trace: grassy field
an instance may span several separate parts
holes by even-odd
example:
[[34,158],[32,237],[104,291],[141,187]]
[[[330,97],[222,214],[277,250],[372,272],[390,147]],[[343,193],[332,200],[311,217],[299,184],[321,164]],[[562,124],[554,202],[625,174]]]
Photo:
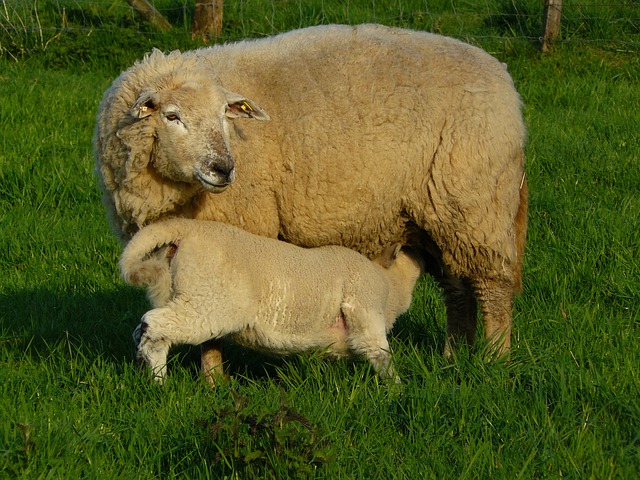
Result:
[[[183,347],[172,354],[170,378],[162,388],[151,384],[134,365],[131,332],[148,306],[142,292],[127,287],[119,280],[116,265],[120,248],[109,230],[93,175],[92,133],[99,100],[116,75],[155,44],[165,49],[194,47],[184,31],[165,35],[139,35],[140,23],[109,4],[81,14],[71,8],[80,3],[60,0],[40,4],[39,21],[59,26],[63,6],[68,24],[91,28],[90,22],[99,17],[100,29],[63,31],[55,38],[7,27],[34,20],[27,1],[0,19],[0,204],[0,478],[491,478],[635,478],[640,470],[640,154],[640,70],[638,12],[629,1],[621,13],[608,10],[591,22],[595,13],[568,20],[565,39],[585,39],[559,44],[551,55],[541,56],[527,36],[538,36],[538,2],[522,2],[533,15],[508,16],[511,2],[467,2],[455,12],[442,1],[442,15],[417,15],[425,2],[391,2],[384,12],[352,2],[347,13],[334,2],[293,2],[267,3],[228,2],[228,39],[328,21],[380,20],[385,23],[440,31],[479,43],[508,64],[524,102],[528,128],[527,171],[530,187],[530,226],[522,295],[516,300],[513,361],[487,364],[471,351],[449,364],[442,359],[445,311],[440,292],[428,278],[419,284],[412,309],[397,322],[390,339],[404,388],[401,395],[378,383],[366,362],[333,362],[314,356],[273,359],[229,346],[231,381],[212,391],[197,374],[198,350]],[[171,21],[188,27],[190,11],[175,9]]]

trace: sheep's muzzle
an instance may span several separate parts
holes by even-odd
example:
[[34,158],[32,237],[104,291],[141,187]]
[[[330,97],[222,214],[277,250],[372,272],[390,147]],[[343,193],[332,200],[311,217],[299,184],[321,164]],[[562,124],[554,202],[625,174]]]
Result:
[[218,193],[223,191],[231,184],[235,181],[235,166],[232,159],[229,157],[219,161],[211,160],[203,162],[202,166],[196,169],[196,177],[206,190],[213,193]]

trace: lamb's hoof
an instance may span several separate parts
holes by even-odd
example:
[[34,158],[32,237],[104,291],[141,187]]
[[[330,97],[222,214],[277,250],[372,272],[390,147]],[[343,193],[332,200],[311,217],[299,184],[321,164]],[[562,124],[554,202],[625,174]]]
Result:
[[147,327],[147,324],[143,322],[143,323],[138,324],[133,333],[132,336],[134,343],[134,344],[137,349],[145,332]]
[[403,396],[405,388],[399,377],[395,375],[395,378],[389,378],[387,381],[387,386],[388,396],[391,398],[398,398]]

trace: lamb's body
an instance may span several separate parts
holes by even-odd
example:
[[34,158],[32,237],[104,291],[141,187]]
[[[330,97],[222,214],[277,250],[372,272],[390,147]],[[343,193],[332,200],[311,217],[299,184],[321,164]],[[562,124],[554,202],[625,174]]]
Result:
[[[121,75],[103,98],[95,137],[97,167],[114,227],[125,241],[142,226],[173,215],[231,223],[258,235],[282,239],[307,248],[337,243],[373,257],[395,242],[414,244],[433,259],[429,269],[443,285],[447,304],[449,342],[461,338],[473,343],[476,321],[476,298],[482,302],[486,335],[502,354],[509,349],[513,295],[521,283],[521,265],[526,229],[527,190],[523,167],[524,130],[518,96],[503,65],[480,49],[447,37],[370,25],[314,27],[259,40],[164,55],[157,51]],[[238,117],[267,119],[271,121],[229,121]]]
[[194,220],[175,219],[145,227],[125,247],[120,264],[123,276],[130,283],[149,286],[150,299],[156,308],[146,313],[137,332],[139,356],[150,364],[160,377],[164,377],[167,351],[175,343],[198,344],[214,338],[228,337],[245,346],[278,354],[324,349],[335,355],[358,354],[369,358],[383,378],[392,374],[386,333],[398,316],[410,307],[412,289],[422,270],[420,259],[398,249],[393,251],[393,259],[383,258],[391,265],[384,267],[349,249],[335,246],[306,249],[276,240],[257,236],[226,224]]

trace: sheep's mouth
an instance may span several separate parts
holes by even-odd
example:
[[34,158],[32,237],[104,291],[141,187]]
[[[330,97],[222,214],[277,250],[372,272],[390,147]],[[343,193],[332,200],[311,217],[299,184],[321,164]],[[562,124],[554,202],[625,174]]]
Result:
[[228,177],[224,178],[220,175],[216,174],[208,175],[200,171],[196,171],[196,178],[202,185],[206,190],[212,193],[218,193],[222,192],[227,189],[229,185],[233,182],[233,177]]

